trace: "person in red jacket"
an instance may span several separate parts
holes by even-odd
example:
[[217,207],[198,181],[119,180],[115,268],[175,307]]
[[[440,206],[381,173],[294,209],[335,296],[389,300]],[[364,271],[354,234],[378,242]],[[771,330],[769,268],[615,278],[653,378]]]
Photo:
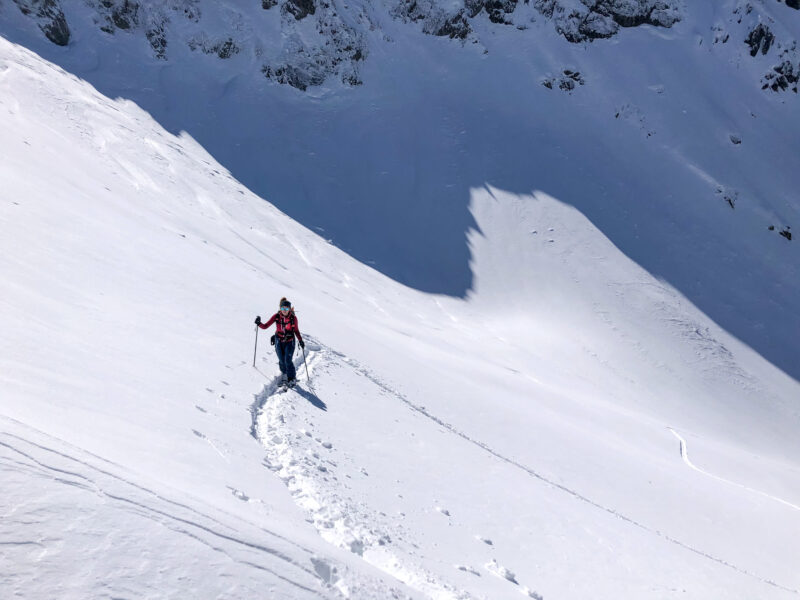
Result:
[[282,382],[293,388],[296,382],[296,372],[292,358],[295,348],[295,339],[296,337],[301,348],[305,347],[298,325],[298,321],[290,302],[285,297],[280,300],[279,309],[266,323],[262,323],[260,316],[256,317],[255,324],[262,329],[268,329],[273,323],[277,326],[273,341],[279,361],[280,371],[282,375]]

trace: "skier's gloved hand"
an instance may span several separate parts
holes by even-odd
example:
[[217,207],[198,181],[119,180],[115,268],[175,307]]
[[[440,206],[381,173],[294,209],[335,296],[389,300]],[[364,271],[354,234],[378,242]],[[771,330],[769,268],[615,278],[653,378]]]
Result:
[[260,326],[261,322],[260,316],[257,316],[255,320],[255,324]]
[[303,340],[299,340],[299,344],[302,349],[306,348],[305,347],[305,344]]
[[275,343],[275,335],[272,335],[270,339],[270,342],[274,347]]

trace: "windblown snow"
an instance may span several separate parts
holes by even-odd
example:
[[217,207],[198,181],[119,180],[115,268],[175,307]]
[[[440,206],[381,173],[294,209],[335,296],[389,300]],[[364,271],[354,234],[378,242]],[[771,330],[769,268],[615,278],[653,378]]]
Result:
[[[472,292],[463,299],[411,290],[357,261],[246,189],[188,135],[171,135],[131,101],[110,98],[18,45],[0,38],[0,273],[0,482],[0,595],[5,598],[346,598],[377,599],[794,598],[800,595],[800,403],[800,386],[619,250],[581,212],[544,192],[514,193],[487,185],[470,189]],[[301,383],[294,391],[276,389],[277,363],[265,332],[256,337],[253,318],[272,314],[281,295],[293,300],[308,347],[294,357]]]

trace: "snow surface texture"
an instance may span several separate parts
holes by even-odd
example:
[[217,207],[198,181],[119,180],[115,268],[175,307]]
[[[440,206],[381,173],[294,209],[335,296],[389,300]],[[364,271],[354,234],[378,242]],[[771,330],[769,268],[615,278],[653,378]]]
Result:
[[[580,211],[542,192],[517,194],[486,186],[472,189],[469,207],[476,226],[468,235],[475,286],[467,299],[427,294],[402,286],[336,248],[243,187],[187,135],[172,136],[129,100],[113,100],[23,48],[0,39],[0,128],[2,139],[0,210],[0,390],[0,585],[4,597],[391,598],[796,598],[800,593],[800,449],[797,442],[799,385],[711,321],[680,293],[624,256]],[[282,294],[294,300],[308,341],[306,362],[295,356],[302,382],[296,390],[276,394],[276,359],[262,331],[253,368],[254,314],[270,315]]]
[[[797,85],[800,74],[800,13],[795,2],[728,0],[708,3],[666,0],[394,1],[249,0],[245,2],[208,1],[3,0],[0,4],[0,33],[92,83],[104,96],[132,99],[174,135],[186,131],[242,183],[359,260],[416,289],[464,298],[475,285],[465,233],[477,225],[470,210],[471,190],[487,185],[521,194],[539,189],[578,209],[626,255],[679,291],[724,328],[795,378],[799,379],[800,263],[797,239],[800,143]],[[64,42],[62,22],[71,32]]]

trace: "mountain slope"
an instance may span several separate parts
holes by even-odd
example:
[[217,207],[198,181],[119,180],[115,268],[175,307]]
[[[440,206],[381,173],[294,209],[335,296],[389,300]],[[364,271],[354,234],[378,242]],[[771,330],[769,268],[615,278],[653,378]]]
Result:
[[[8,324],[0,343],[3,394],[0,460],[4,482],[0,581],[21,597],[153,596],[248,597],[457,598],[556,597],[796,597],[799,512],[798,384],[718,327],[674,289],[652,277],[624,255],[579,211],[543,193],[516,194],[485,186],[471,190],[470,214],[477,226],[468,235],[475,289],[466,300],[427,294],[404,287],[350,257],[245,189],[188,136],[173,137],[130,101],[112,100],[28,51],[3,40],[0,80],[2,131],[2,320]],[[297,392],[274,394],[275,359],[262,332],[253,369],[253,316],[269,314],[281,294],[294,300],[307,339],[309,374]]]
[[539,189],[577,208],[631,259],[676,288],[723,327],[795,378],[800,377],[797,346],[798,249],[790,234],[798,219],[798,122],[796,116],[800,13],[789,2],[729,0],[712,4],[666,2],[549,0],[528,3],[352,2],[94,2],[54,0],[71,32],[66,47],[49,42],[42,27],[60,28],[59,13],[41,16],[27,0],[2,4],[1,34],[30,48],[95,85],[106,96],[132,99],[172,133],[186,131],[245,185],[361,261],[414,288],[464,298],[474,286],[465,234],[476,225],[469,210],[470,190],[487,184],[523,195]]

